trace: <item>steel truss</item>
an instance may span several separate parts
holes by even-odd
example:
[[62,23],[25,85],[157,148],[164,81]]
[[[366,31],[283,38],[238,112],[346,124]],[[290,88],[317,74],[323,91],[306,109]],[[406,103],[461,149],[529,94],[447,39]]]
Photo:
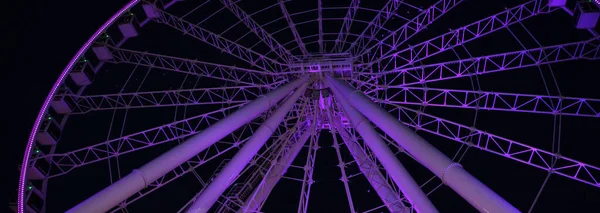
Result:
[[405,87],[389,89],[383,100],[378,100],[379,103],[390,104],[404,104],[428,106],[463,108],[479,110],[490,110],[535,113],[557,115],[582,116],[589,117],[600,117],[600,99],[564,97],[522,94],[480,91],[461,90],[430,88]]
[[220,80],[242,85],[268,85],[277,86],[281,82],[275,82],[279,75],[271,72],[255,70],[200,61],[169,56],[125,49],[107,46],[112,52],[114,60],[108,62],[119,64],[123,63],[143,66],[177,72]]
[[294,41],[299,45],[297,47],[301,50],[302,54],[306,55],[310,55],[306,48],[305,44],[303,43],[302,38],[296,28],[291,16],[287,10],[285,6],[285,1],[283,0],[279,0],[278,2],[284,16],[284,17],[288,24],[289,28],[292,33],[294,37]]
[[[364,47],[369,44],[372,40],[376,38],[377,33],[382,29],[384,29],[383,25],[388,21],[388,19],[395,15],[398,8],[401,4],[404,4],[403,0],[391,0],[393,1],[388,1],[375,17],[368,23],[368,25],[356,39],[351,43],[347,51],[353,55],[356,56],[359,50],[359,48]],[[367,38],[370,40],[365,41]]]
[[[584,183],[600,188],[600,168],[569,158],[562,156],[559,154],[546,151],[512,140],[505,138],[471,127],[447,120],[419,111],[396,105],[389,105],[396,107],[388,111],[404,124],[418,130],[423,131],[437,135],[441,137],[465,144],[477,149],[495,154],[556,174]],[[551,167],[553,160],[558,161]]]
[[600,59],[600,37],[596,37],[585,41],[557,45],[516,51],[453,61],[407,68],[396,68],[378,73],[361,73],[367,78],[375,77],[386,81],[383,83],[389,85],[377,85],[386,88],[400,88],[406,86],[414,85],[477,75],[511,70],[515,69],[580,59],[595,60]]
[[[371,33],[372,37],[364,44],[358,46],[364,47],[362,51],[354,56],[364,58],[360,61],[374,61],[374,59],[378,54],[373,54],[369,57],[364,55],[370,52],[377,53],[386,53],[381,55],[387,55],[389,52],[397,50],[398,47],[418,33],[423,30],[429,25],[459,4],[463,0],[441,0],[423,11],[414,18],[401,27],[391,32],[387,36],[371,46],[368,46],[376,34]],[[391,47],[387,46],[391,43]]]
[[[305,92],[306,87],[320,81],[337,82],[338,87],[328,91],[337,93],[335,103],[345,103],[346,117],[351,110],[379,124],[388,144],[396,147],[427,167],[446,184],[454,189],[477,209],[489,206],[494,210],[518,211],[472,177],[466,178],[460,165],[433,148],[431,152],[419,150],[414,141],[421,142],[408,134],[392,132],[383,117],[368,111],[369,98],[387,110],[406,126],[461,143],[461,147],[475,148],[501,156],[559,175],[600,188],[600,168],[561,155],[559,151],[550,152],[403,106],[412,105],[546,114],[589,117],[600,118],[600,99],[436,88],[427,88],[426,83],[580,59],[600,60],[600,37],[596,34],[590,40],[425,65],[415,65],[426,59],[540,14],[549,13],[559,8],[549,7],[546,0],[533,0],[413,46],[404,45],[408,40],[459,4],[463,0],[440,0],[397,29],[389,30],[384,27],[402,4],[417,8],[399,0],[389,1],[360,35],[351,34],[350,28],[358,11],[360,0],[352,0],[339,33],[324,33],[322,21],[335,18],[323,18],[322,1],[318,0],[318,34],[301,37],[283,0],[278,3],[294,37],[292,41],[281,44],[272,36],[280,31],[268,32],[232,0],[220,1],[272,51],[263,54],[237,43],[183,19],[156,8],[157,16],[151,19],[180,31],[260,69],[256,70],[132,50],[106,45],[113,57],[100,63],[94,70],[106,63],[138,65],[228,82],[223,87],[92,95],[81,95],[85,87],[75,94],[58,94],[54,97],[76,100],[73,111],[65,116],[103,110],[200,105],[215,105],[216,110],[64,153],[54,153],[56,147],[52,146],[50,154],[38,153],[30,161],[46,160],[51,162],[49,170],[44,173],[44,193],[48,179],[63,175],[76,168],[154,146],[176,141],[181,144],[108,187],[67,212],[126,211],[127,206],[184,175],[193,172],[203,187],[181,210],[194,211],[196,203],[202,203],[201,213],[217,202],[221,210],[259,211],[278,180],[282,178],[301,148],[307,147],[308,154],[304,168],[298,212],[307,213],[320,134],[316,125],[324,120],[323,111],[327,112],[328,119],[351,211],[355,211],[349,188],[349,179],[362,173],[376,190],[387,208],[394,212],[409,212],[407,205],[419,210],[406,191],[401,197],[398,191],[410,188],[400,182],[389,172],[383,177],[378,162],[384,167],[389,160],[381,160],[365,140],[365,148],[357,142],[359,136],[343,128],[340,122],[344,114],[339,107],[320,105],[323,98],[298,98],[319,89]],[[346,81],[369,97],[361,99],[327,74],[308,74],[288,71],[289,64],[303,60],[290,52],[298,48],[306,58],[310,55],[305,45],[319,43],[319,52],[326,52],[324,42],[334,42],[331,52],[347,52],[361,63],[355,68],[354,77]],[[195,172],[198,167],[232,149],[243,147],[235,156],[249,158],[233,163],[228,161],[212,183],[203,181]],[[343,162],[336,133],[339,133],[354,158],[352,162]],[[21,193],[25,183],[20,183],[20,211],[34,191]],[[346,174],[344,167],[355,162],[361,171],[357,174]],[[425,154],[437,152],[446,158],[439,165]],[[294,94],[280,106],[269,109],[290,94]],[[253,135],[261,135],[262,145],[251,140]],[[281,117],[279,125],[271,124],[270,117]],[[382,30],[389,34],[379,41],[376,36]],[[318,36],[318,40],[304,44],[303,39]],[[214,201],[206,204],[203,194],[209,194]],[[337,35],[337,40],[323,40],[323,36]],[[299,45],[289,50],[284,47],[294,41]],[[358,122],[353,123],[372,125],[364,117]],[[249,173],[251,177],[233,184],[239,178]],[[347,42],[349,36],[358,36],[352,43]],[[287,114],[277,111],[280,107],[289,110]],[[258,128],[257,119],[266,122]],[[473,192],[484,192],[480,198]],[[129,8],[137,1],[133,1],[125,8]],[[288,83],[290,77],[298,79]],[[429,212],[436,212],[433,205]],[[87,47],[76,56],[81,56]],[[235,171],[229,171],[233,164]],[[294,102],[301,99],[303,104]]]
[[426,41],[420,43],[400,51],[392,53],[368,64],[373,64],[377,63],[379,70],[389,70],[389,67],[396,68],[403,68],[414,64],[432,56],[474,40],[482,36],[504,29],[513,24],[518,23],[539,14],[549,13],[557,9],[555,8],[549,8],[545,0],[533,0],[526,3],[506,10],[502,12],[454,30]]
[[273,51],[281,58],[287,63],[291,63],[296,60],[301,60],[296,56],[292,55],[289,50],[286,49],[280,44],[265,30],[247,14],[231,0],[221,0],[222,3],[239,19],[263,42]]
[[343,48],[346,41],[347,37],[350,33],[350,29],[355,16],[359,8],[360,0],[352,0],[348,8],[348,12],[346,14],[344,18],[344,21],[341,28],[337,38],[336,38],[332,52],[336,51],[338,52],[342,52],[344,48]]
[[81,114],[99,110],[125,109],[157,107],[167,107],[197,105],[221,105],[226,104],[233,105],[246,103],[249,100],[257,98],[264,93],[266,89],[271,89],[270,86],[256,85],[258,86],[244,86],[224,87],[210,88],[188,89],[142,92],[93,95],[84,95],[66,94],[58,96],[60,97],[68,97],[75,101],[75,105],[71,114]]
[[244,47],[238,44],[200,27],[194,24],[161,10],[158,10],[160,15],[155,21],[164,24],[182,32],[185,34],[200,40],[244,61],[265,71],[270,72],[280,72],[284,69],[285,65],[282,63],[258,53],[250,49]]
[[[92,163],[123,155],[128,153],[184,138],[194,135],[201,132],[201,128],[205,128],[210,126],[215,122],[227,116],[228,113],[245,105],[239,104],[234,106],[228,107],[167,124],[103,142],[79,149],[64,153],[57,153],[37,157],[40,158],[51,158],[53,165],[49,172],[49,178],[63,175],[78,167]],[[234,144],[239,138],[239,136],[233,135],[234,141],[222,141],[219,143]],[[250,129],[235,134],[242,134],[247,131],[253,131]]]

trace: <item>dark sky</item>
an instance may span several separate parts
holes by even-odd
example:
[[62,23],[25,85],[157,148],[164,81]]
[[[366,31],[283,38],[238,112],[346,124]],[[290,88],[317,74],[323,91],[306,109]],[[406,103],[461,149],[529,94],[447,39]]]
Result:
[[[8,172],[10,200],[15,201],[18,172],[15,168],[21,161],[25,143],[42,102],[59,74],[80,47],[99,26],[127,1],[109,1],[101,3],[90,3],[70,0],[60,1],[36,1],[18,2],[13,11],[22,11],[10,17],[8,48],[2,48],[2,60],[10,64],[7,92],[14,96],[9,114],[11,120],[8,161],[5,165]],[[550,151],[552,137],[560,138],[563,155],[600,167],[600,161],[597,155],[600,139],[600,122],[598,118],[562,117],[561,136],[553,136],[553,116],[498,112],[479,112],[475,124],[480,129]],[[470,149],[461,163],[467,170],[522,211],[528,210],[544,180],[546,172],[490,153]],[[222,55],[216,51],[167,27],[155,24],[149,26],[139,39],[132,41],[126,48],[229,64],[243,63],[231,57]],[[321,133],[323,148],[318,153],[315,177],[311,199],[310,212],[348,212],[347,203],[339,177],[335,152],[331,145],[331,133]],[[553,174],[549,180],[533,212],[577,212],[598,209],[597,203],[600,199],[600,189]],[[107,165],[100,163],[74,172],[50,182],[48,212],[63,211],[108,185]],[[563,95],[577,97],[600,98],[598,79],[600,75],[598,61],[578,61],[551,65]],[[544,18],[529,20],[524,23],[543,44],[559,44],[581,40],[586,34],[572,28],[573,18],[559,11]],[[483,90],[544,94],[543,83],[536,67],[518,72],[491,74],[480,79]],[[160,202],[163,211],[173,211],[191,198],[201,187],[189,175],[131,206],[130,210],[157,210],[156,203]],[[447,28],[462,26],[500,11],[503,7],[500,2],[490,6],[469,1],[438,21],[428,30],[416,36],[414,43],[447,32]],[[105,117],[113,113],[99,112],[73,120],[61,150],[67,150],[105,140],[108,127]],[[265,212],[295,212],[299,188],[299,184],[284,179],[273,191],[274,199],[267,201]],[[127,134],[173,121],[173,111],[169,111],[149,111],[132,112],[127,119],[131,122]],[[517,44],[508,32],[500,32],[467,46],[470,51],[482,55],[504,52]],[[434,204],[442,212],[475,212],[468,204],[448,187],[443,186],[430,196]],[[131,70],[133,66],[106,66],[106,73],[99,75],[103,86],[90,87],[90,93],[102,94],[123,84],[123,70]],[[362,211],[374,206],[371,202],[379,202],[363,177],[359,177],[351,182],[356,208]],[[438,109],[429,107],[425,112],[469,125],[473,124],[474,111],[451,109]],[[124,174],[167,149],[160,147],[122,160]],[[421,136],[450,156],[460,147],[457,143],[420,132]],[[164,89],[178,86],[181,76],[164,72],[148,78],[168,82],[161,85],[145,84],[143,88]],[[421,184],[432,175],[405,156],[398,156]],[[220,163],[215,162],[198,171],[204,177],[210,176],[210,170]],[[224,27],[210,23],[205,27],[216,30]],[[150,114],[155,115],[156,121],[142,122]],[[288,8],[291,13],[303,9],[300,4],[297,8]],[[522,1],[509,1],[505,4],[510,7]],[[337,5],[338,1],[324,1],[324,4]],[[243,5],[253,10],[260,5]],[[515,26],[514,33],[524,33]],[[144,77],[139,70],[135,77]],[[199,108],[191,108],[189,110],[206,110]],[[549,67],[541,67],[546,73]],[[454,86],[465,82],[456,81]],[[299,155],[306,154],[304,149]],[[488,6],[493,9],[481,9]]]

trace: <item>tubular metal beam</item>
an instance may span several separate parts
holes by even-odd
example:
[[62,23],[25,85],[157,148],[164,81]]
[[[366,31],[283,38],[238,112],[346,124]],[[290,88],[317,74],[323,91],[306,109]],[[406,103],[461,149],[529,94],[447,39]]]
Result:
[[481,212],[520,212],[518,210],[474,177],[464,170],[460,164],[454,162],[426,141],[406,127],[384,110],[380,108],[367,97],[343,82],[326,75],[326,81],[333,87],[334,94],[344,101],[346,101],[378,126],[392,138],[418,161],[431,171],[478,210]]
[[118,204],[175,168],[235,130],[247,123],[265,111],[270,108],[296,88],[308,80],[308,76],[304,76],[289,83],[253,101],[247,105],[198,134],[139,168],[134,170],[128,175],[67,211],[69,213],[86,213],[105,212]]
[[303,95],[308,85],[307,81],[301,86],[257,129],[249,140],[226,166],[208,186],[203,191],[186,212],[191,213],[203,213],[207,212],[223,193],[233,182],[244,168],[257,153],[260,149],[270,137],[301,95]]
[[240,209],[239,213],[248,212],[257,212],[279,180],[287,170],[302,148],[305,144],[310,135],[312,135],[316,127],[316,122],[313,122],[310,128],[303,133],[299,138],[277,162],[273,164],[258,187],[253,191],[252,196],[249,197],[244,204]]
[[348,133],[342,126],[339,119],[335,119],[331,122],[338,131],[347,147],[351,153],[359,168],[381,199],[390,212],[401,213],[406,213],[411,211],[402,202],[397,192],[393,189],[380,171],[375,162],[370,159],[357,141],[351,137]]
[[338,102],[342,107],[346,115],[349,119],[354,129],[363,137],[364,141],[378,159],[400,189],[418,212],[425,213],[438,212],[437,210],[408,172],[400,162],[375,130],[370,122],[354,108],[344,99],[344,96],[336,87],[331,86],[332,91]]

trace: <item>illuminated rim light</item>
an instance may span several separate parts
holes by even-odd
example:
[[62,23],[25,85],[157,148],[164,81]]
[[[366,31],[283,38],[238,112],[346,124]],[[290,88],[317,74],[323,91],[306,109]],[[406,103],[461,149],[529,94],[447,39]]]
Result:
[[89,40],[84,44],[62,72],[52,88],[49,94],[43,104],[36,119],[27,144],[25,151],[25,155],[21,167],[18,191],[18,213],[24,213],[24,202],[26,175],[32,149],[38,129],[44,117],[45,112],[47,111],[51,100],[58,88],[62,83],[67,75],[73,67],[74,65],[98,37],[124,13],[140,1],[138,0],[132,0],[122,8],[97,30]]

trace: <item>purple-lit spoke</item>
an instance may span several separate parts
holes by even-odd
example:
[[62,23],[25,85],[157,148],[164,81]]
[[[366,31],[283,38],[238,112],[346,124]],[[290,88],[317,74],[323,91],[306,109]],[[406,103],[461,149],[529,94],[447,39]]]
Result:
[[339,33],[335,41],[334,46],[332,49],[332,52],[342,52],[344,48],[343,48],[346,42],[347,37],[350,33],[350,29],[355,16],[359,8],[360,0],[352,0],[348,8],[348,10],[343,20],[343,23]]
[[600,117],[600,99],[565,97],[507,93],[479,91],[460,90],[429,88],[423,88],[406,87],[402,88],[394,88],[388,89],[388,93],[384,100],[379,100],[380,103],[391,104],[404,104],[428,106],[462,108],[481,110],[492,110],[516,112],[537,113],[544,114],[595,117]]
[[244,212],[255,212],[260,210],[259,207],[263,205],[269,195],[276,184],[282,177],[305,144],[310,135],[312,135],[316,129],[316,122],[314,122],[308,127],[308,122],[304,122],[304,124],[299,127],[289,129],[285,134],[278,138],[277,144],[282,144],[282,147],[275,157],[261,181],[244,203],[240,210]]
[[255,84],[278,86],[281,82],[277,83],[274,79],[279,75],[270,71],[255,70],[236,67],[188,59],[131,50],[107,46],[112,51],[114,60],[108,62],[113,63],[124,63],[144,66],[193,75],[229,82],[242,85],[257,85]]
[[242,60],[265,71],[272,72],[279,72],[283,70],[284,66],[283,64],[273,59],[267,57],[227,39],[180,18],[165,12],[166,11],[160,11],[160,16],[155,21],[159,22],[171,27],[199,40],[213,46],[218,49]]
[[314,182],[313,177],[315,161],[316,161],[316,153],[319,148],[318,141],[320,133],[317,130],[310,138],[310,143],[308,147],[308,153],[305,165],[304,166],[304,173],[302,181],[302,186],[300,195],[300,199],[298,209],[298,213],[304,213],[308,212],[308,206],[311,189]]
[[[53,165],[48,173],[50,178],[63,175],[78,167],[97,162],[143,149],[184,138],[194,135],[201,132],[201,128],[207,127],[226,116],[228,111],[233,111],[243,106],[245,104],[240,104],[233,106],[224,108],[171,123],[128,135],[92,145],[87,147],[64,153],[58,153],[37,157],[40,158],[51,158]],[[253,130],[249,129],[246,131],[235,132],[236,135]],[[234,141],[222,141],[218,143],[234,143]]]
[[473,58],[407,68],[394,68],[388,71],[383,71],[379,73],[369,73],[367,72],[359,74],[368,78],[378,77],[383,79],[382,75],[387,75],[386,82],[387,88],[400,88],[411,85],[416,85],[438,81],[471,76],[511,70],[521,68],[581,59],[594,60],[600,59],[600,36],[586,41],[577,42],[545,47],[517,51]]
[[[477,149],[496,154],[538,168],[575,180],[600,188],[600,168],[579,161],[546,151],[515,141],[505,138],[471,127],[447,120],[419,111],[400,106],[390,105],[397,107],[389,111],[407,126],[458,142],[465,144]],[[552,167],[551,160],[557,160],[556,164]],[[468,138],[471,138],[469,143]]]
[[347,51],[353,55],[357,55],[361,48],[367,48],[370,42],[376,38],[378,32],[382,29],[384,24],[395,14],[399,6],[403,3],[402,0],[389,0],[379,12],[368,24],[368,25],[354,41],[350,45]]
[[232,143],[227,143],[230,145],[227,147],[220,147],[215,144],[205,150],[185,163],[179,166],[157,180],[147,185],[147,187],[130,197],[118,206],[112,209],[110,212],[119,212],[136,201],[151,193],[188,173],[193,171],[197,168],[213,159],[218,157],[223,154],[244,144],[249,138],[248,137],[240,141],[236,141]]
[[292,33],[294,37],[294,39],[298,45],[298,47],[304,55],[309,55],[309,53],[306,48],[305,44],[303,43],[302,38],[296,28],[291,16],[287,10],[285,6],[285,1],[283,0],[279,0],[279,5],[281,9],[285,19],[287,21],[289,28]]
[[245,12],[232,1],[234,0],[221,0],[222,3],[242,22],[263,42],[273,51],[288,64],[295,60],[300,60],[300,58],[292,55],[289,50],[286,49],[272,37],[272,35],[262,28],[260,24],[253,20],[250,15]]
[[[365,54],[369,52],[379,53],[383,53],[384,56],[395,50],[406,41],[423,30],[429,25],[445,14],[463,1],[461,0],[441,0],[423,11],[418,15],[407,23],[392,32],[379,42],[367,48],[357,55],[363,58],[361,61],[373,61],[378,54],[372,54],[371,57],[366,58]],[[392,48],[386,48],[387,46],[382,44],[392,44]]]
[[518,23],[539,14],[546,13],[557,9],[546,6],[548,1],[542,0],[533,0],[524,4],[508,9],[503,12],[459,28],[444,34],[397,52],[377,60],[381,65],[381,70],[388,70],[389,67],[396,68],[402,68],[416,63],[432,56],[474,40],[480,37],[497,31],[505,28],[513,24]]
[[268,86],[259,86],[248,86],[226,87],[210,88],[190,89],[127,93],[108,94],[98,95],[88,95],[84,96],[72,94],[61,95],[57,97],[69,97],[75,101],[71,114],[81,114],[93,111],[103,110],[122,109],[161,107],[188,106],[189,105],[213,105],[230,104],[235,105],[245,103],[258,97],[272,87]]

